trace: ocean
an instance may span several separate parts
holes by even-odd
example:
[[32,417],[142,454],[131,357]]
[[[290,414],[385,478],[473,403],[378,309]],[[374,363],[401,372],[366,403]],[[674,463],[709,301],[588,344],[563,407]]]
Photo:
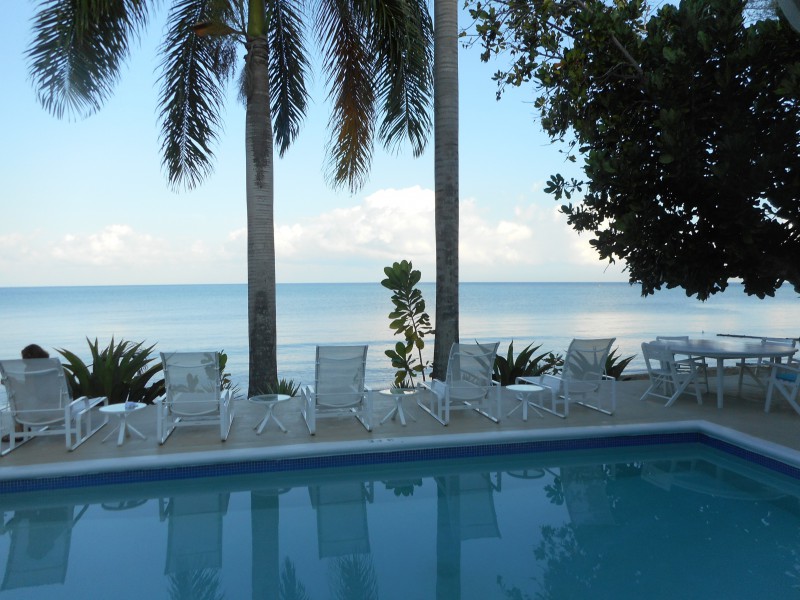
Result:
[[[774,297],[761,300],[745,295],[738,283],[704,303],[687,297],[681,290],[664,290],[644,299],[637,287],[622,283],[462,283],[460,333],[462,341],[499,341],[503,353],[513,339],[515,353],[530,343],[541,346],[541,351],[564,353],[572,337],[615,337],[620,356],[636,355],[628,370],[643,371],[640,344],[659,335],[713,336],[719,334],[789,337],[800,336],[800,302],[795,291],[786,285]],[[24,345],[38,343],[56,356],[56,349],[64,348],[88,359],[87,339],[98,339],[102,348],[113,338],[155,344],[155,351],[223,350],[229,355],[228,370],[244,392],[248,380],[247,287],[243,285],[196,285],[0,288],[0,358],[17,358]],[[304,384],[313,383],[316,344],[369,344],[367,384],[385,388],[393,379],[393,370],[384,352],[398,341],[389,329],[390,291],[375,283],[277,285],[278,375]],[[435,317],[435,285],[420,284],[432,322]],[[432,357],[433,338],[424,348],[428,358]]]

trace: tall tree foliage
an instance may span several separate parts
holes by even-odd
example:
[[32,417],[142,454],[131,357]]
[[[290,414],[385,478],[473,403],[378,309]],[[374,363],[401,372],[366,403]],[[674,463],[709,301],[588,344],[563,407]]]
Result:
[[[245,127],[248,242],[248,297],[251,393],[277,385],[274,228],[273,223],[273,145],[283,154],[298,134],[308,105],[309,34],[314,37],[323,54],[323,67],[331,105],[328,177],[332,184],[358,190],[368,175],[375,138],[392,150],[407,139],[415,155],[422,153],[431,124],[429,114],[432,91],[432,25],[424,0],[318,0],[172,0],[162,48],[160,111],[163,163],[171,187],[192,189],[210,174],[214,159],[213,146],[221,127],[226,85],[237,81],[246,107]],[[41,0],[33,24],[33,39],[27,54],[32,79],[42,106],[58,118],[86,117],[97,111],[111,94],[131,47],[147,24],[160,0]],[[240,49],[247,51],[242,62]]]
[[535,84],[542,126],[552,139],[568,143],[570,160],[581,156],[584,181],[568,180],[558,174],[551,177],[547,191],[570,202],[561,207],[573,229],[593,235],[590,241],[603,260],[625,259],[631,283],[638,282],[645,296],[663,287],[679,287],[703,300],[726,287],[730,278],[741,278],[746,292],[763,298],[788,281],[800,292],[800,48],[800,35],[781,18],[744,24],[740,0],[685,0],[678,5],[665,4],[651,18],[643,0],[618,0],[610,5],[597,0],[509,1],[470,2],[485,61],[496,54],[510,60],[506,69],[495,74],[500,86]]

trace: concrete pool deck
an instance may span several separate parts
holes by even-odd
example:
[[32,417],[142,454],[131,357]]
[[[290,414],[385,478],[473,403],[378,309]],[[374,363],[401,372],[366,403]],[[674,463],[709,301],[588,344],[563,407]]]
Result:
[[215,426],[177,429],[162,447],[156,439],[156,408],[151,406],[130,415],[129,422],[147,437],[143,440],[131,435],[122,446],[116,446],[116,435],[101,442],[115,425],[115,419],[72,453],[65,450],[63,436],[39,437],[0,459],[0,480],[6,480],[213,463],[359,452],[378,452],[391,449],[508,441],[629,434],[636,431],[655,433],[663,431],[708,429],[720,432],[738,432],[749,446],[800,467],[800,416],[784,401],[775,399],[770,413],[764,413],[764,392],[752,387],[745,387],[741,397],[736,394],[737,377],[725,376],[725,405],[721,410],[716,407],[715,390],[703,395],[703,405],[697,405],[693,395],[684,395],[669,409],[657,398],[639,399],[650,382],[644,378],[617,383],[617,410],[612,417],[580,406],[572,406],[568,419],[562,419],[546,413],[540,419],[532,410],[524,423],[519,409],[509,417],[504,417],[518,402],[509,391],[503,397],[503,420],[498,425],[472,411],[453,411],[450,424],[444,427],[420,409],[410,398],[405,401],[406,414],[416,418],[416,422],[409,418],[404,428],[397,419],[378,424],[393,406],[393,399],[374,393],[373,431],[368,433],[354,417],[318,420],[316,436],[310,436],[300,413],[300,397],[277,405],[275,412],[289,432],[284,433],[271,421],[260,436],[254,430],[264,415],[264,408],[240,399],[236,404],[236,414],[228,441],[221,442]]

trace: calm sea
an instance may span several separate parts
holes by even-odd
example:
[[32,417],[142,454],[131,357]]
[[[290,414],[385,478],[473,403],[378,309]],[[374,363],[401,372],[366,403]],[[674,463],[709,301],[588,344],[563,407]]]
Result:
[[[704,303],[686,297],[681,290],[667,290],[643,299],[638,288],[622,283],[464,283],[461,288],[461,336],[462,340],[500,341],[502,353],[513,339],[516,351],[530,343],[541,344],[541,350],[563,353],[572,337],[614,337],[622,355],[636,354],[630,370],[643,370],[640,343],[661,335],[713,336],[719,333],[795,337],[800,335],[800,302],[795,291],[786,286],[773,298],[762,300],[746,296],[738,283]],[[64,347],[87,359],[88,353],[86,338],[98,338],[102,347],[113,337],[156,345],[155,351],[194,350],[223,350],[229,355],[229,372],[245,391],[248,385],[246,285],[184,285],[160,286],[0,288],[0,358],[16,358],[27,343],[37,343],[52,351]],[[278,284],[278,375],[304,383],[312,383],[316,344],[343,343],[368,344],[368,384],[381,387],[392,380],[393,370],[383,352],[397,342],[389,328],[390,292],[377,284]],[[432,320],[435,314],[435,285],[420,285]],[[433,339],[425,350],[432,356]]]

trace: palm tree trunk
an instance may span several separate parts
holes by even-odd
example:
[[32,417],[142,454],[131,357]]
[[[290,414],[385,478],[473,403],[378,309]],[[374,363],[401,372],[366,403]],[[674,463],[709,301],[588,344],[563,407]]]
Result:
[[274,221],[273,211],[274,197],[273,172],[273,134],[270,114],[268,68],[268,48],[266,35],[259,35],[248,40],[247,69],[248,93],[247,99],[245,140],[246,146],[246,180],[248,249],[249,396],[265,392],[269,386],[275,386],[277,382],[276,295]]
[[456,0],[434,0],[434,111],[435,159],[435,226],[436,248],[436,313],[433,376],[438,379],[445,379],[450,346],[459,340],[459,258],[458,254],[459,232],[458,79],[458,6]]

